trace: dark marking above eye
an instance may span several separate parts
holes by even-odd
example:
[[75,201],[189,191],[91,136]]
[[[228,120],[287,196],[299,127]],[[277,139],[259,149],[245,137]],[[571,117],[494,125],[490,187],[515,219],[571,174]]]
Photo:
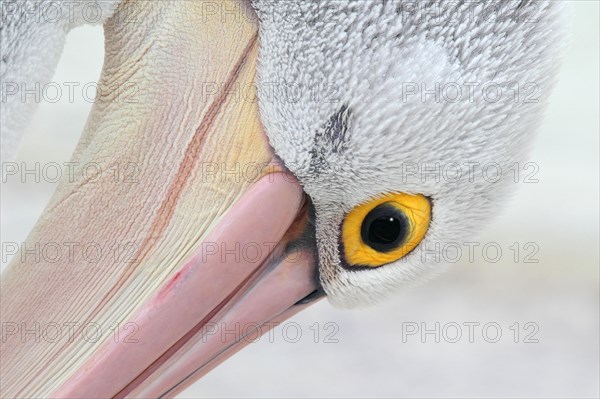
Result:
[[527,6],[531,1],[532,0],[523,0],[518,4],[517,9],[521,9]]
[[317,174],[323,169],[327,162],[327,156],[330,154],[339,154],[344,152],[348,148],[347,136],[350,126],[350,122],[352,113],[350,108],[346,105],[342,105],[339,110],[332,114],[327,122],[323,124],[321,128],[316,133],[314,137],[313,146],[310,152],[311,156],[311,169],[312,173]]

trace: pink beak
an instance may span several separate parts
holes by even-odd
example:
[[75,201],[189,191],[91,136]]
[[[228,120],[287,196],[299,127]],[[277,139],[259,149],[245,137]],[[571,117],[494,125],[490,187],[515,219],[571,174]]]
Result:
[[[170,396],[186,387],[273,326],[298,312],[320,296],[315,271],[315,262],[310,248],[287,249],[298,237],[285,233],[299,215],[304,218],[302,191],[297,183],[287,181],[280,172],[259,180],[228,213],[194,254],[154,297],[134,314],[129,321],[139,331],[131,341],[107,342],[83,367],[51,396],[59,398],[156,397]],[[271,252],[267,251],[231,262],[227,260],[228,255],[233,258],[237,253],[226,253],[227,248],[244,247],[256,247],[257,243],[277,243]]]
[[[18,253],[2,277],[2,303],[3,326],[1,348],[2,397],[96,398],[125,397],[164,397],[176,394],[263,333],[321,297],[308,212],[309,204],[299,183],[275,159],[261,125],[256,101],[236,100],[234,89],[248,87],[254,82],[259,43],[257,23],[245,17],[225,24],[219,14],[207,16],[204,1],[148,2],[125,1],[105,27],[106,58],[99,86],[124,90],[121,97],[108,90],[97,100],[72,160],[79,165],[98,165],[105,171],[129,166],[133,159],[140,170],[121,171],[123,179],[104,173],[90,180],[76,168],[74,180],[63,181],[30,236],[25,247],[95,243],[111,249],[113,244],[135,244],[136,263],[104,258],[90,266],[80,254],[62,263]],[[260,165],[258,177],[252,181],[229,174],[207,181],[206,164],[229,170],[248,164]],[[75,338],[39,339],[23,333],[34,326],[63,326],[74,325]],[[110,332],[91,342],[80,339],[83,328],[91,320]],[[200,88],[218,88],[212,95],[197,94]],[[137,182],[127,183],[133,172]]]

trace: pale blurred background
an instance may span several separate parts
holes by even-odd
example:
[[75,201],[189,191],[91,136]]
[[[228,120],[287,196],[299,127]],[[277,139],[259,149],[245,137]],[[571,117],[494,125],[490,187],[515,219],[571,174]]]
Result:
[[[485,262],[480,249],[475,251],[475,261],[470,263],[466,255],[444,275],[429,284],[404,292],[378,307],[340,312],[323,300],[295,318],[286,338],[281,328],[241,352],[181,394],[180,398],[213,397],[568,397],[599,397],[599,390],[599,90],[599,3],[595,1],[573,1],[572,45],[567,52],[563,68],[531,160],[539,165],[538,184],[518,184],[518,191],[495,222],[487,227],[479,242],[499,242],[504,254],[498,263]],[[66,97],[54,104],[43,102],[28,133],[17,162],[67,162],[74,147],[92,104],[77,94],[71,104]],[[2,186],[2,242],[23,242],[57,185],[31,182],[24,184],[12,180]],[[103,51],[102,28],[84,27],[70,33],[54,82],[95,82],[100,73]],[[420,334],[403,338],[402,323],[415,323],[433,330],[437,321],[442,328],[453,322],[460,324],[464,336],[455,344],[428,334],[423,344]],[[485,342],[481,327],[488,322],[497,322],[503,332],[497,343]],[[538,263],[524,263],[525,245],[531,241],[539,245]],[[471,344],[465,323],[478,322]],[[521,259],[516,263],[509,247],[517,241]],[[537,325],[536,344],[524,342]],[[518,344],[514,342],[514,322],[519,322]],[[299,327],[303,336],[294,343],[294,327]],[[319,336],[315,344],[314,323],[318,323]],[[494,329],[489,329],[488,340],[494,337]],[[448,335],[454,338],[455,330],[447,329]],[[525,328],[527,322],[536,324]]]

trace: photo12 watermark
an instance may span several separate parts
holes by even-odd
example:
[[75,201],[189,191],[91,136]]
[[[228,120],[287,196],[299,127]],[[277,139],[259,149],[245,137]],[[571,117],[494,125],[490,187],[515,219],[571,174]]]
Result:
[[119,323],[114,323],[104,327],[101,323],[93,322],[79,322],[69,321],[60,323],[51,321],[43,323],[39,322],[21,322],[3,321],[1,324],[1,337],[2,343],[13,342],[17,340],[22,343],[31,342],[62,343],[80,341],[93,344],[109,339],[115,343],[136,344],[140,342],[137,337],[139,330],[139,325],[133,322]]
[[427,322],[405,321],[401,323],[401,343],[473,343],[480,342],[493,344],[505,341],[516,343],[539,343],[538,334],[540,330],[539,324],[531,321],[523,322],[515,322],[509,325],[504,325],[495,321],[480,322],[472,321],[468,321],[458,322],[454,321],[444,322]]

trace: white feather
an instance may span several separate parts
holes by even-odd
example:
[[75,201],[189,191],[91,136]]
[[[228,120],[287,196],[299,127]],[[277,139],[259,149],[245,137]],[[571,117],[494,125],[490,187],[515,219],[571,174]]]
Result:
[[23,134],[39,102],[42,90],[52,77],[63,49],[66,35],[72,28],[88,23],[102,23],[111,16],[120,0],[104,0],[99,2],[92,0],[75,1],[63,0],[4,0],[2,6],[0,37],[1,48],[0,61],[0,96],[1,156],[4,161],[14,158],[18,149]]
[[[513,164],[524,160],[550,93],[564,39],[563,5],[555,1],[474,3],[416,2],[340,2],[327,0],[316,3],[255,1],[260,19],[261,39],[259,86],[279,87],[279,97],[259,96],[262,120],[275,151],[298,178],[313,201],[316,212],[316,230],[321,282],[332,303],[346,308],[377,302],[407,284],[421,281],[445,269],[444,255],[437,259],[426,251],[472,239],[481,226],[498,212],[512,186],[510,169]],[[400,261],[370,270],[351,271],[341,267],[339,245],[340,227],[347,212],[370,198],[386,192],[421,193],[433,199],[433,219],[426,237],[416,249]],[[342,105],[350,107],[351,118],[346,151],[336,152],[318,143],[324,140],[315,138],[329,119]],[[464,166],[463,175],[457,182],[439,172],[439,181],[419,173],[415,175],[403,173],[409,166],[444,167],[454,162]],[[471,82],[480,84],[472,98],[466,91],[456,102],[449,92],[443,97],[408,95],[410,87],[425,85],[425,89],[461,87],[467,90]],[[333,102],[315,100],[312,88],[319,86],[321,96],[329,84],[336,88],[336,96]],[[503,85],[504,95],[497,101],[481,92],[484,83]],[[497,164],[505,174],[500,181],[485,177],[480,167]],[[481,165],[471,182],[467,162],[477,162]],[[285,96],[285,87],[301,87],[300,96]],[[319,170],[316,174],[311,154],[320,153]],[[511,84],[518,89],[519,99],[506,87]],[[536,89],[536,102],[524,101]],[[455,12],[453,19],[442,13],[445,9]]]

